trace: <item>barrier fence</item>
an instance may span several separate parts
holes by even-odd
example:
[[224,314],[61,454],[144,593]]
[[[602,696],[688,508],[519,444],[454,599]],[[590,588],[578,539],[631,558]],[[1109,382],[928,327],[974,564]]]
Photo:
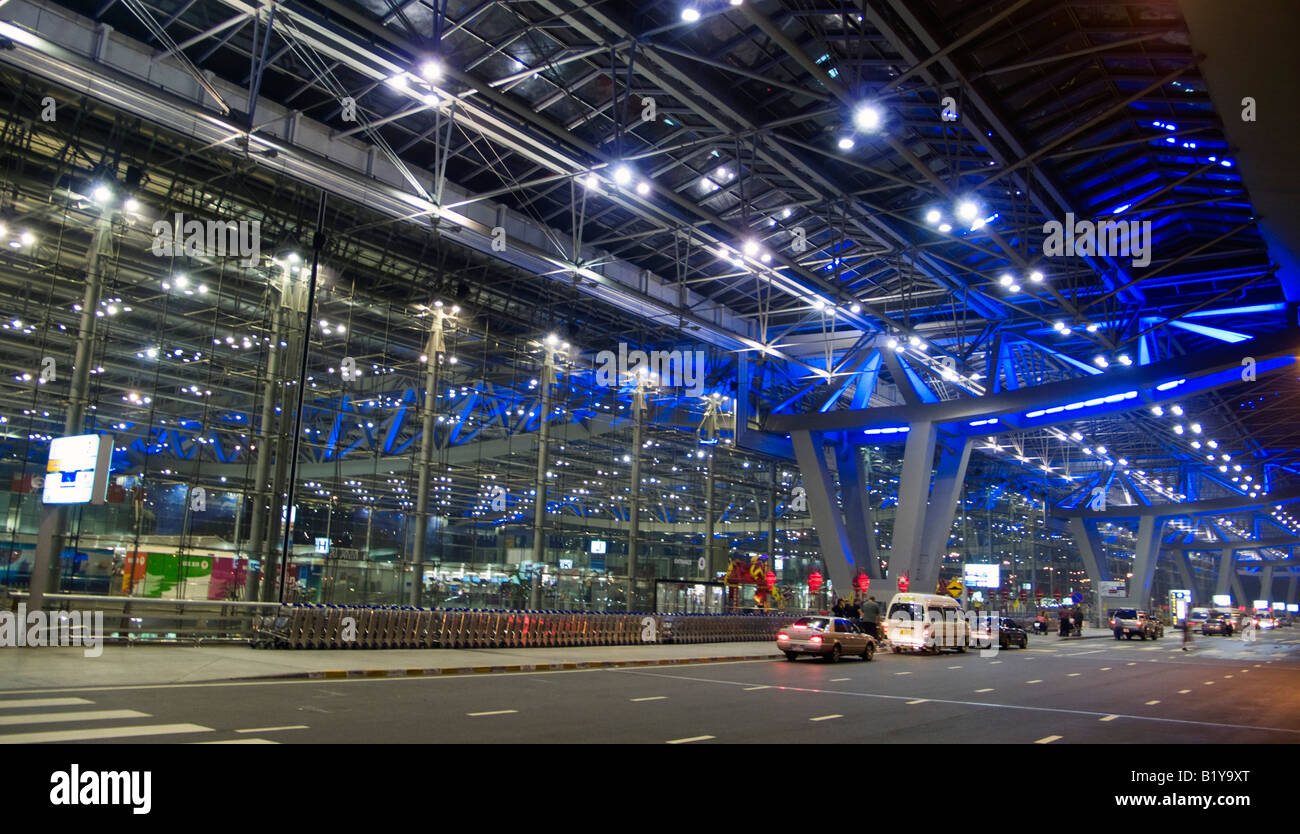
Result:
[[[543,610],[423,609],[410,607],[159,600],[114,596],[58,594],[46,596],[46,611],[103,612],[103,642],[112,643],[250,643],[255,647],[332,649],[546,647],[758,641],[771,640],[800,613],[707,614],[607,613]],[[0,589],[0,609],[16,613],[29,595]]]
[[779,630],[790,622],[790,615],[738,615],[629,613],[617,614],[557,611],[483,610],[300,604],[285,606],[255,625],[252,642],[256,647],[338,649],[558,647],[670,643],[696,643],[774,640]]

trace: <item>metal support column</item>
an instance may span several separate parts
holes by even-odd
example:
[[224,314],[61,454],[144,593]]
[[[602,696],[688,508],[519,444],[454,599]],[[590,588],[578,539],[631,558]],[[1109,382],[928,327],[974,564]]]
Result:
[[[101,255],[107,247],[112,230],[112,212],[106,207],[98,220],[88,249],[84,290],[63,432],[64,436],[74,436],[83,433],[90,388],[90,369],[103,282]],[[57,591],[60,573],[60,558],[69,515],[66,505],[42,504],[37,544],[29,587],[28,607],[30,611],[41,611],[46,590]]]
[[705,513],[705,526],[703,550],[703,556],[705,560],[707,580],[715,580],[716,568],[713,557],[713,549],[715,529],[714,518],[714,488],[715,484],[714,465],[714,455],[710,452],[707,457],[704,507]]
[[[546,487],[546,475],[549,458],[548,435],[551,406],[551,387],[555,380],[555,357],[559,348],[558,339],[553,335],[549,335],[543,344],[544,356],[542,372],[539,377],[540,397],[537,437],[537,462],[535,480],[533,538],[531,557],[536,572],[545,562]],[[532,609],[540,608],[540,586],[535,582],[531,587],[529,604]]]
[[253,504],[249,535],[249,550],[245,589],[245,601],[257,600],[259,591],[259,574],[253,571],[252,563],[257,560],[260,572],[265,573],[265,531],[267,516],[272,501],[267,487],[273,447],[272,428],[277,419],[275,408],[281,349],[282,307],[277,303],[272,308],[271,339],[268,349],[266,372],[262,397],[261,419],[256,429],[257,458],[252,486]]
[[627,596],[627,610],[631,612],[637,610],[635,603],[637,584],[637,548],[639,532],[640,474],[643,438],[643,428],[645,404],[644,379],[638,379],[633,393],[632,404],[633,438],[631,453],[628,541],[627,548],[628,555],[627,568],[629,580],[629,592]]
[[435,419],[437,410],[439,372],[445,355],[444,325],[447,314],[440,300],[432,309],[430,338],[426,351],[425,391],[421,442],[417,464],[417,495],[415,509],[415,536],[412,555],[413,576],[408,599],[410,605],[418,607],[422,601],[424,564],[430,523],[429,498],[433,453],[436,447]]
[[1274,600],[1273,595],[1273,587],[1274,567],[1267,565],[1261,569],[1260,576],[1260,598],[1269,602],[1271,611],[1271,605]]

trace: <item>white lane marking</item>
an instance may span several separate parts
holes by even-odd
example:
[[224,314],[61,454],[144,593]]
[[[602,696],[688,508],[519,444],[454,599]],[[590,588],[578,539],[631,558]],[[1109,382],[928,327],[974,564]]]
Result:
[[1071,657],[1075,657],[1105,652],[1099,649],[1097,650],[1084,651],[1078,652],[1074,652],[1063,656]]
[[1049,744],[1053,742],[1062,738],[1062,736],[1058,735],[1050,735],[1045,737],[1034,742],[1036,744]]
[[1032,680],[1026,681],[1027,684],[1037,684],[1042,682],[1042,680],[1040,679],[1036,679]]
[[1135,662],[1129,662],[1125,665],[1129,666],[1133,666],[1138,664]]
[[1145,701],[1145,705],[1149,705],[1147,706],[1159,704],[1161,701],[1157,699],[1158,700],[1150,700],[1146,702]]
[[86,741],[99,739],[209,732],[214,732],[213,728],[187,723],[173,724],[125,726],[118,727],[25,733],[0,736],[5,743],[36,743],[74,741]]
[[994,691],[994,688],[983,688],[975,690],[976,693],[984,693]]
[[36,708],[60,706],[85,705],[95,703],[89,700],[80,698],[38,698],[36,699],[6,700],[0,700],[0,709],[17,708]]
[[1214,685],[1215,682],[1213,681],[1208,681],[1204,682],[1204,685]]
[[667,696],[650,696],[646,697],[629,699],[633,702],[643,702],[659,700],[663,700],[667,699]]
[[477,717],[498,715],[511,714],[517,713],[517,710],[496,710],[494,711],[473,712],[466,715],[470,717]]
[[1081,676],[1082,673],[1070,673],[1066,676],[1071,677]]
[[1229,679],[1233,678],[1233,675],[1229,674],[1224,676],[1225,679]]
[[667,744],[681,744],[714,739],[717,737],[710,735],[699,736],[666,741]]
[[1187,694],[1191,692],[1193,690],[1188,689],[1178,690],[1178,694]]
[[1004,661],[996,660],[996,661],[992,661],[991,660],[990,665],[994,665],[1002,663]]
[[902,672],[897,672],[893,674],[900,676],[913,674],[909,671],[904,671]]
[[906,704],[909,705],[914,705],[928,702],[928,699],[914,699],[916,700],[907,701]]
[[823,716],[811,718],[808,720],[815,722],[834,719],[842,718],[844,716],[840,714],[832,714]]
[[306,729],[310,728],[306,725],[286,725],[284,726],[270,727],[247,729],[238,729],[234,731],[237,733],[262,733],[284,731]]
[[848,677],[841,677],[837,678],[830,679],[831,682],[840,682],[852,680]]
[[1101,666],[1100,671],[1109,671],[1113,668],[1111,667],[1102,667]]
[[946,667],[951,670],[953,669],[957,669],[964,668],[960,665],[956,665],[952,666]]
[[266,739],[254,738],[250,739],[237,739],[199,742],[190,742],[190,744],[279,744],[279,742]]
[[52,713],[41,713],[22,715],[0,715],[0,726],[100,720],[106,720],[132,718],[149,718],[149,714],[133,710],[99,710],[97,711],[87,711]]
[[757,686],[745,687],[742,691],[753,691],[766,689],[771,687],[767,685],[761,685]]
[[1119,717],[1118,715],[1113,714],[1102,717],[1098,720],[1102,722],[1107,722],[1112,721]]
[[[1122,718],[1157,723],[1201,726],[1288,734],[1293,736],[1300,735],[1300,729],[1242,724],[1232,724],[1134,714],[1120,714]],[[1073,709],[996,703],[949,699],[926,699],[935,703],[981,707],[990,709],[1011,710],[1097,717],[1103,714],[1098,712]],[[684,680],[707,683],[723,686],[744,686],[746,682],[715,679],[630,669],[617,669],[613,673],[666,678],[678,681]],[[909,696],[836,690],[824,692],[833,695],[891,701],[910,700]],[[823,690],[792,686],[782,686],[783,691],[823,693]]]

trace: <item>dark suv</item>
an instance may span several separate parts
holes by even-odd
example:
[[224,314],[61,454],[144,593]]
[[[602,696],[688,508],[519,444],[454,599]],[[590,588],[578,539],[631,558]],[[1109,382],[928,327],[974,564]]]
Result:
[[1207,619],[1203,623],[1201,628],[1204,635],[1219,634],[1230,637],[1234,634],[1233,619],[1226,614],[1219,612],[1212,612]]
[[1135,609],[1119,609],[1114,612],[1110,621],[1116,641],[1124,637],[1131,640],[1135,636],[1139,636],[1142,640],[1151,639],[1158,639],[1163,637],[1163,624],[1144,611]]

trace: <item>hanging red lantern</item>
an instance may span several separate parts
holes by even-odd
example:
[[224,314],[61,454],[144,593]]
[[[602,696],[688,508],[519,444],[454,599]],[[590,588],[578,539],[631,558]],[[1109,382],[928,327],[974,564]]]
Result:
[[774,587],[777,579],[777,577],[775,573],[769,570],[766,574],[766,580],[768,588]]
[[868,576],[864,574],[860,574],[856,579],[855,583],[858,591],[865,593],[869,590],[870,580]]
[[808,576],[808,585],[810,593],[815,593],[822,587],[823,581],[823,576],[819,572],[815,571]]
[[905,575],[899,577],[898,581],[898,585],[899,591],[904,593],[907,592],[910,583],[908,577]]

